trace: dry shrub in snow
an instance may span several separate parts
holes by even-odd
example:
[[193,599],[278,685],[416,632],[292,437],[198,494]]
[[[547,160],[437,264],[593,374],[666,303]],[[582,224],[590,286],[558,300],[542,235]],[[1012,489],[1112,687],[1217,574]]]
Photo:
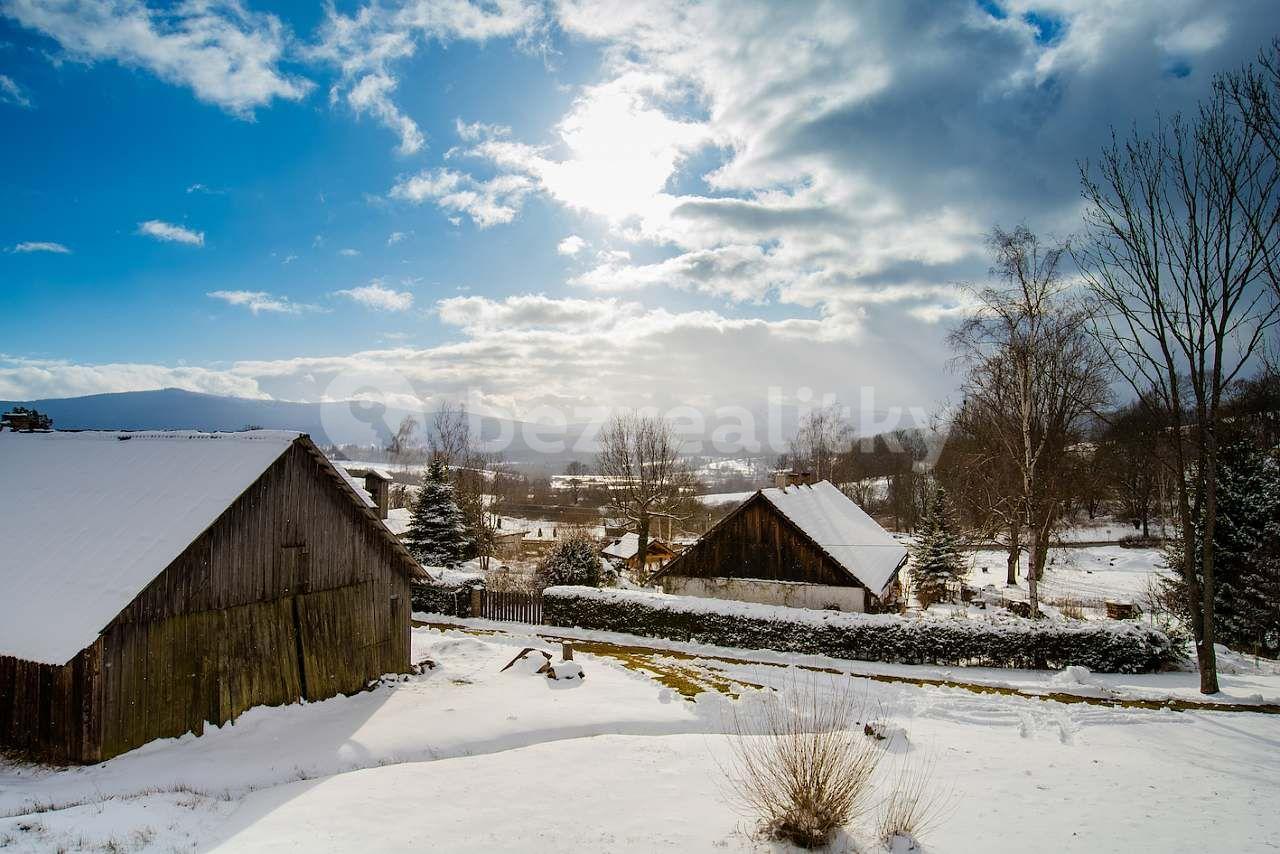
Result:
[[877,828],[878,839],[892,852],[917,850],[923,836],[940,822],[953,806],[950,792],[939,787],[936,780],[934,760],[914,761],[904,759],[893,777],[883,784],[883,797]]
[[865,735],[859,722],[861,704],[855,702],[851,680],[832,680],[822,685],[817,680],[794,685],[782,694],[764,697],[763,702],[735,704],[730,731],[732,750],[730,764],[724,769],[732,793],[743,810],[760,821],[762,832],[775,839],[788,841],[805,848],[816,848],[829,842],[838,830],[869,810],[874,802],[871,779],[884,750],[878,741]]

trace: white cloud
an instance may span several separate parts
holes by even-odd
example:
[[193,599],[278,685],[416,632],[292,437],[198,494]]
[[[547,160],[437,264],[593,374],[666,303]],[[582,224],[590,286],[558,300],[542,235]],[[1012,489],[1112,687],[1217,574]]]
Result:
[[557,250],[558,254],[566,256],[575,256],[587,246],[586,240],[575,234],[568,236],[557,243]]
[[773,263],[773,257],[757,245],[730,245],[712,249],[692,251],[655,264],[634,265],[626,253],[607,255],[600,265],[572,280],[576,284],[587,286],[600,291],[625,291],[663,285],[680,289],[697,290],[716,296],[723,296],[738,300],[762,300],[773,288],[796,275],[786,265]]
[[42,252],[62,254],[70,254],[71,250],[63,244],[55,242],[35,241],[29,241],[27,242],[21,242],[12,247],[11,252],[16,253],[27,253]]
[[400,137],[399,152],[403,155],[410,155],[420,150],[425,143],[425,137],[416,122],[400,111],[391,99],[391,95],[396,87],[396,81],[387,73],[375,73],[361,76],[347,93],[347,101],[357,115],[367,112],[378,118],[383,124],[397,133]]
[[[857,401],[859,385],[877,385],[876,406],[927,404],[938,392],[940,353],[908,348],[861,323],[858,312],[767,319],[729,316],[715,311],[673,311],[619,298],[555,298],[540,293],[505,297],[455,296],[433,306],[440,321],[455,333],[453,340],[426,347],[405,346],[332,355],[269,360],[246,360],[200,375],[201,388],[303,401],[346,400],[355,389],[368,389],[412,405],[428,398],[458,399],[475,392],[492,412],[522,419],[580,421],[598,406],[693,406],[704,412],[727,405],[761,406],[774,387],[793,397],[802,385]],[[54,376],[7,372],[0,366],[0,396],[21,399],[43,391],[73,394],[175,385],[172,369],[151,365],[117,375],[88,366],[63,365]],[[268,294],[248,293],[239,304],[280,300]],[[368,289],[396,293],[375,281]]]
[[659,105],[678,95],[677,86],[665,75],[630,70],[609,82],[587,88],[556,126],[558,141],[569,156],[557,159],[548,148],[505,139],[505,135],[486,132],[488,125],[471,124],[463,137],[476,143],[464,153],[486,160],[510,175],[526,176],[543,191],[570,208],[600,215],[618,223],[633,217],[652,216],[669,205],[662,191],[682,160],[714,140],[710,127],[704,123],[673,118]]
[[386,243],[387,246],[391,246],[399,243],[406,239],[407,236],[405,232],[396,231],[391,233],[388,237]]
[[236,363],[235,373],[253,378],[269,393],[288,399],[323,400],[332,388],[416,389],[420,395],[454,398],[477,391],[494,407],[510,417],[538,419],[549,413],[572,422],[575,407],[692,405],[706,411],[725,404],[763,405],[773,386],[794,394],[800,385],[837,393],[856,402],[859,385],[873,382],[878,388],[877,406],[925,404],[938,393],[940,353],[898,348],[890,361],[883,354],[896,346],[860,323],[857,314],[766,319],[728,316],[714,311],[671,311],[617,298],[567,299],[528,294],[499,299],[464,295],[441,300],[434,308],[441,322],[458,332],[458,340],[427,347],[404,347],[346,355]]
[[[740,303],[769,303],[818,313],[824,336],[851,334],[874,316],[881,326],[912,330],[953,317],[964,308],[953,283],[986,277],[984,234],[992,225],[1026,221],[1044,234],[1068,235],[1078,222],[1075,163],[1106,140],[1107,126],[1147,115],[1153,104],[1190,106],[1197,94],[1168,74],[1170,52],[1190,56],[1207,70],[1232,66],[1255,51],[1246,34],[1268,18],[1267,3],[1249,0],[1229,14],[1186,0],[1126,4],[1123,16],[1108,2],[1008,0],[1002,20],[972,2],[941,4],[926,11],[892,0],[824,6],[821,14],[798,15],[784,4],[761,2],[638,5],[619,0],[564,0],[555,7],[559,28],[602,48],[601,77],[576,89],[570,107],[543,134],[520,138],[488,116],[454,125],[463,145],[449,153],[450,167],[399,184],[393,194],[463,212],[491,199],[478,190],[508,177],[527,179],[484,222],[511,222],[535,192],[575,212],[602,218],[613,247],[636,246],[635,259],[616,250],[570,281],[594,291],[627,294],[661,286]],[[1061,22],[1054,40],[1043,45],[1023,16],[1031,11]],[[467,174],[466,158],[497,175]],[[583,247],[567,241],[559,251],[576,255]]]
[[485,181],[447,169],[425,171],[396,183],[390,192],[391,197],[419,204],[432,199],[443,209],[467,214],[475,224],[482,228],[512,221],[516,216],[524,199],[534,188],[533,182],[524,176],[507,174]]
[[296,314],[315,307],[292,302],[287,297],[275,296],[267,292],[242,290],[220,290],[207,293],[208,297],[224,301],[230,305],[245,307],[256,315],[262,312]]
[[399,154],[408,155],[421,151],[426,139],[418,125],[392,99],[398,83],[394,66],[416,54],[419,44],[431,41],[443,43],[458,40],[482,42],[492,39],[528,35],[542,20],[541,6],[533,0],[500,0],[476,4],[467,0],[405,0],[388,4],[371,3],[358,8],[353,14],[343,14],[330,5],[317,43],[308,52],[311,57],[331,64],[341,71],[341,79],[330,88],[331,102],[344,100],[356,114],[369,113],[399,136]]
[[138,234],[149,236],[161,241],[182,243],[197,246],[204,246],[204,232],[191,230],[185,227],[158,220],[150,220],[139,223],[138,228]]
[[480,122],[467,123],[458,117],[455,121],[455,129],[458,136],[464,141],[473,142],[487,138],[511,136],[511,128],[504,125],[488,124]]
[[43,0],[7,0],[2,11],[26,27],[37,30],[57,41],[68,57],[85,62],[109,60],[147,69],[168,82],[190,87],[198,98],[244,117],[275,99],[299,100],[313,84],[279,69],[289,40],[283,26],[275,15],[248,11],[238,0],[191,0],[163,10],[151,8],[136,0],[82,0],[72,3]]
[[18,358],[0,354],[0,398],[23,400],[105,393],[178,388],[192,391],[252,398],[268,398],[252,377],[237,374],[231,371],[196,367],[128,363],[80,364],[59,360]]
[[370,284],[350,289],[336,291],[337,294],[351,299],[369,308],[381,311],[405,311],[412,307],[414,299],[413,294],[408,291],[397,291],[387,287],[377,280],[373,280]]
[[0,73],[0,103],[8,103],[24,108],[29,108],[33,105],[30,99],[13,79],[6,75]]
[[345,257],[356,257],[361,254],[359,250],[352,248],[344,248],[339,250],[338,254]]

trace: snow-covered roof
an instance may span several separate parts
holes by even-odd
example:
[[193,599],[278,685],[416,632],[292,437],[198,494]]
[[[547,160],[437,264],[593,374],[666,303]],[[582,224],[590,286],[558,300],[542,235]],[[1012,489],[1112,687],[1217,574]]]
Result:
[[[609,545],[602,549],[602,554],[607,557],[623,560],[629,560],[635,556],[639,549],[639,535],[634,532],[629,532],[613,540]],[[649,543],[650,550],[656,546],[667,548],[662,542],[654,538],[650,538]],[[649,560],[653,560],[653,552],[648,551]]]
[[635,556],[639,547],[639,535],[633,532],[628,532],[612,542],[601,551],[603,555],[623,560],[628,560]]
[[395,535],[400,536],[407,532],[411,523],[411,512],[410,508],[389,508],[387,518],[383,521],[387,528]]
[[4,487],[0,523],[0,654],[51,664],[64,664],[95,640],[100,631],[205,530],[300,436],[295,432],[262,430],[236,433],[160,432],[0,433],[0,470]]
[[365,487],[363,480],[358,480],[348,472],[346,468],[337,465],[336,470],[344,480],[353,490],[363,503],[370,508],[378,506],[376,502]]
[[882,593],[907,555],[907,550],[854,502],[827,480],[815,484],[763,489],[760,494],[873,593]]

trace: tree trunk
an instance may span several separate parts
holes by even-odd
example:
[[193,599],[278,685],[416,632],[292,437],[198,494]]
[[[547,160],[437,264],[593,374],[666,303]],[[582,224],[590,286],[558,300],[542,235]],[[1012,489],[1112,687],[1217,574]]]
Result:
[[1039,603],[1035,562],[1040,545],[1037,530],[1033,527],[1028,531],[1029,539],[1029,566],[1027,574],[1029,607],[1029,615],[1031,619],[1036,619],[1039,615]]
[[[1193,511],[1187,480],[1187,463],[1185,454],[1179,448],[1176,452],[1177,474],[1178,480],[1177,499],[1183,549],[1181,573],[1185,582],[1187,601],[1201,682],[1201,693],[1217,693],[1216,664],[1212,645],[1205,643],[1205,626],[1203,617],[1201,585],[1195,569],[1197,544],[1196,515]],[[1175,414],[1174,429],[1180,433],[1181,421]],[[1206,681],[1206,673],[1213,675]]]
[[639,514],[637,526],[638,546],[635,558],[637,563],[636,576],[638,583],[647,584],[648,578],[646,559],[649,540],[650,517],[645,511]]
[[1048,537],[1042,532],[1038,532],[1036,539],[1036,551],[1032,558],[1031,562],[1033,569],[1031,573],[1037,583],[1043,580],[1044,572],[1047,563]]
[[1202,573],[1203,579],[1201,595],[1203,614],[1203,639],[1201,645],[1205,653],[1199,657],[1201,692],[1205,694],[1218,694],[1219,688],[1216,669],[1215,637],[1214,537],[1216,526],[1217,505],[1216,500],[1217,474],[1216,463],[1217,451],[1215,430],[1210,420],[1205,431],[1204,448],[1205,452],[1201,467],[1205,483],[1204,520],[1202,538]]
[[1036,541],[1038,549],[1034,556],[1031,564],[1034,568],[1034,576],[1037,583],[1043,579],[1049,545],[1052,522],[1047,519],[1044,524],[1040,527]]
[[1007,585],[1016,586],[1018,582],[1018,573],[1021,549],[1020,532],[1020,526],[1011,523],[1009,531],[1009,539],[1007,559]]

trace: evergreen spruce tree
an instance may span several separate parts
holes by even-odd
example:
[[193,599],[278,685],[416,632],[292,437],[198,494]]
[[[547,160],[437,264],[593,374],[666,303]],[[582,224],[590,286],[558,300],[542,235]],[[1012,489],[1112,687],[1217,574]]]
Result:
[[964,573],[964,567],[960,552],[960,543],[952,521],[948,500],[944,488],[938,485],[928,503],[917,531],[916,543],[911,550],[911,563],[910,576],[918,599],[924,607],[947,598],[946,584],[962,580]]
[[[1232,648],[1270,657],[1280,655],[1280,468],[1275,457],[1244,441],[1221,448],[1218,463],[1218,516],[1215,528],[1215,628],[1218,641]],[[1184,578],[1177,576],[1164,582],[1173,602],[1185,601]],[[1171,568],[1181,565],[1180,541],[1165,547],[1165,560]]]
[[404,539],[407,548],[422,565],[427,566],[455,567],[463,560],[467,543],[463,515],[455,499],[453,488],[443,463],[438,459],[432,461],[426,478],[411,509],[410,525]]

